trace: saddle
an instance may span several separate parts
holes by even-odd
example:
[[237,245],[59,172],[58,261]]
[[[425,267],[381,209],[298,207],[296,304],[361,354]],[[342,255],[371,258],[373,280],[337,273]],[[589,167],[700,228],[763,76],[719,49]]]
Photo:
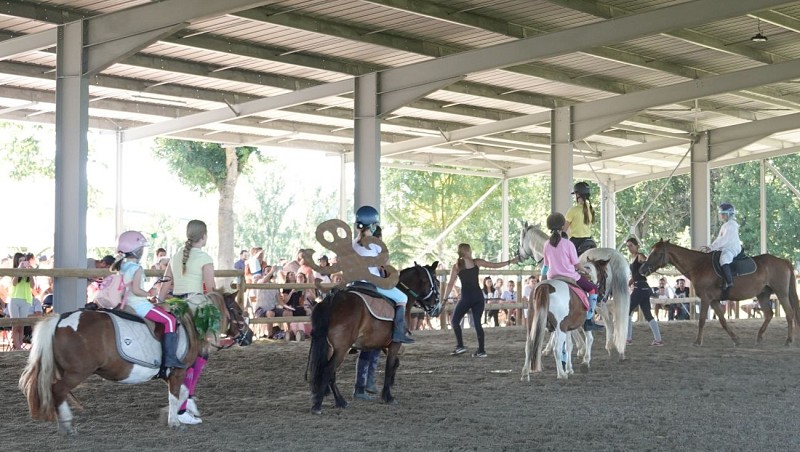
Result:
[[395,303],[391,300],[385,297],[376,291],[374,285],[362,281],[350,282],[343,291],[355,294],[361,298],[371,315],[378,320],[389,321],[394,321]]
[[[155,369],[159,369],[161,365],[162,353],[160,334],[156,334],[155,323],[141,318],[131,309],[126,306],[123,310],[117,309],[97,309],[97,311],[108,315],[114,326],[118,353],[122,359],[133,364]],[[188,353],[188,338],[185,328],[177,324],[178,339],[177,356],[182,359]]]
[[581,255],[585,252],[590,249],[597,248],[597,245],[595,241],[591,238],[585,238],[582,243],[581,241],[580,247],[576,250],[578,255],[580,256]]
[[[748,256],[743,251],[736,255],[730,265],[733,278],[734,277],[746,275],[756,272],[757,265],[752,257]],[[721,251],[712,251],[712,262],[714,270],[717,276],[723,279],[723,275],[719,259]]]
[[577,283],[574,279],[562,276],[557,276],[552,279],[559,280],[567,284],[570,289],[580,300],[588,312],[589,306],[588,295]]

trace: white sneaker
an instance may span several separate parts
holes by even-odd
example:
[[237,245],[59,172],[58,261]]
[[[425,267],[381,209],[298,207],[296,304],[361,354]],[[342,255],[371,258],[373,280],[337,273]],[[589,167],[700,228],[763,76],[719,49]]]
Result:
[[188,398],[190,399],[187,399],[186,407],[186,411],[198,418],[200,417],[200,413],[195,401],[193,398]]
[[187,425],[194,425],[202,423],[202,421],[199,417],[195,417],[194,415],[187,411],[182,414],[178,414],[178,419],[182,424]]

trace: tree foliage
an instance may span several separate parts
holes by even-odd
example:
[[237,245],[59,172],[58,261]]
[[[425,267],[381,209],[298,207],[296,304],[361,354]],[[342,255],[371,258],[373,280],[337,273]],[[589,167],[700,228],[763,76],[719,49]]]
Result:
[[[206,194],[223,190],[227,175],[226,161],[224,147],[217,143],[200,142],[161,138],[156,140],[154,154],[165,161],[170,169],[183,184],[193,189]],[[253,147],[237,147],[236,152],[238,163],[238,172],[245,175],[248,170],[248,163],[251,155],[258,154],[258,149]]]
[[20,181],[30,177],[42,176],[51,180],[55,175],[55,161],[53,155],[46,155],[41,149],[40,143],[36,136],[42,132],[42,126],[24,126],[20,124],[8,123],[0,123],[5,138],[0,143],[0,157],[11,167],[7,176],[13,180]]

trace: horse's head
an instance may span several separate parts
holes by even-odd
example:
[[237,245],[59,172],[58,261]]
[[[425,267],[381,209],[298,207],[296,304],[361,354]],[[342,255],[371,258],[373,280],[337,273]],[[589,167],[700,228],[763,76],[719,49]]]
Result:
[[645,262],[641,266],[639,271],[642,276],[646,276],[669,264],[669,259],[667,249],[670,241],[661,239],[652,248],[650,254]]
[[544,244],[548,237],[540,228],[538,224],[534,225],[530,225],[525,221],[520,233],[520,239],[517,253],[520,260],[524,260],[532,257],[539,263],[543,258],[543,252]]
[[248,320],[244,317],[242,309],[236,301],[237,292],[229,293],[225,293],[222,291],[214,291],[209,293],[204,297],[212,303],[219,311],[221,315],[220,328],[219,332],[227,335],[232,341],[229,345],[220,348],[226,348],[231,346],[235,343],[241,346],[246,346],[251,344],[253,339],[253,333],[249,326]]
[[398,286],[405,292],[411,295],[416,305],[422,308],[429,316],[434,317],[438,316],[441,311],[441,298],[439,294],[439,284],[435,273],[438,266],[438,260],[430,265],[422,266],[415,262],[414,266],[404,269],[400,273]]

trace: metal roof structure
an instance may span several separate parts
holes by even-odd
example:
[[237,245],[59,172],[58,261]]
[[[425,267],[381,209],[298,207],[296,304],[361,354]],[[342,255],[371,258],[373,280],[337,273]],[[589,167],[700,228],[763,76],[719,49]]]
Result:
[[[103,69],[90,80],[90,127],[120,132],[123,142],[157,135],[241,145],[312,149],[352,156],[354,145],[354,96],[340,88],[355,77],[407,66],[406,77],[426,68],[424,63],[473,52],[477,59],[510,59],[518,49],[529,55],[523,62],[470,72],[395,109],[380,119],[382,166],[456,172],[502,178],[550,173],[550,111],[572,105],[575,119],[573,172],[576,177],[612,181],[618,189],[646,180],[689,171],[688,147],[697,134],[712,130],[713,167],[797,152],[800,140],[800,3],[760,0],[726,2],[730,7],[708,8],[709,1],[657,0],[264,0],[262,6],[198,20]],[[33,50],[16,51],[13,37],[45,35],[59,25],[153,3],[145,0],[5,0],[0,6],[0,119],[55,123],[56,49],[48,41]]]

